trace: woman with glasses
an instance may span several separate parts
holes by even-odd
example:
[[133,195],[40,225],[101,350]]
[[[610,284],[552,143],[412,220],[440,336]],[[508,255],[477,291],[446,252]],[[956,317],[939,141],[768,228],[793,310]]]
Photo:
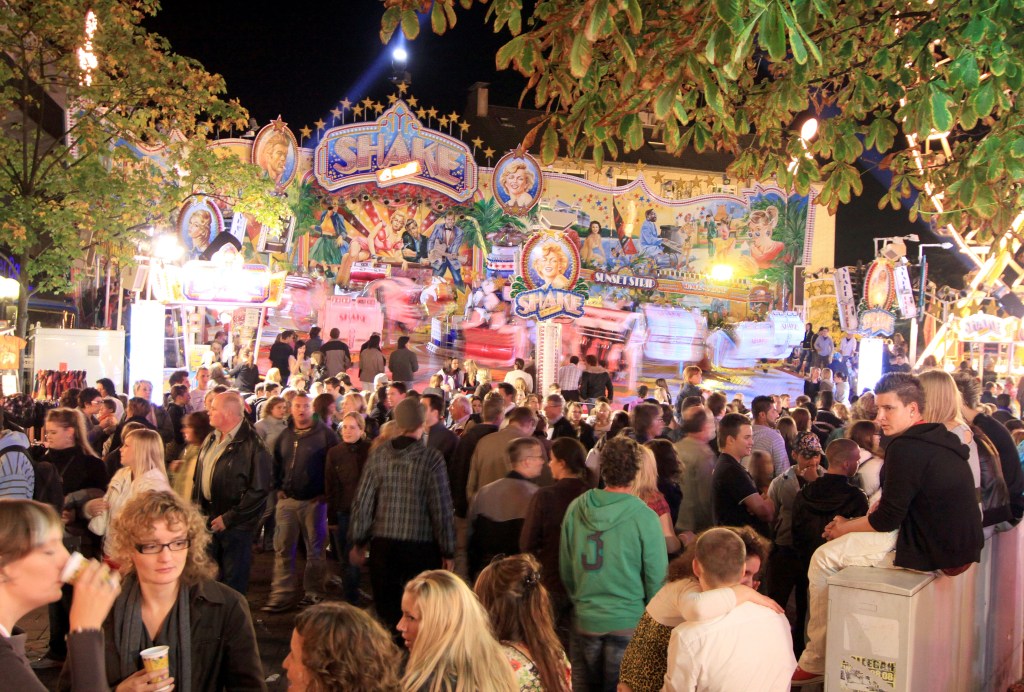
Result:
[[210,537],[203,518],[193,506],[172,492],[152,492],[137,496],[124,507],[110,531],[111,558],[120,564],[123,577],[122,591],[103,627],[106,646],[105,666],[108,679],[116,692],[143,690],[149,692],[164,688],[170,681],[153,682],[141,663],[139,651],[155,646],[169,645],[170,677],[178,682],[174,686],[194,692],[213,692],[243,690],[266,690],[255,634],[247,602],[241,594],[213,579],[216,567],[206,554]]

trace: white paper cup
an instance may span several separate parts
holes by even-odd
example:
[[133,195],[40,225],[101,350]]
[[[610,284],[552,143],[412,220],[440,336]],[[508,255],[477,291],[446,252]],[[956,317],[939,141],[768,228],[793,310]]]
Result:
[[169,647],[165,645],[148,648],[140,652],[145,670],[150,673],[162,672],[161,676],[151,680],[154,682],[158,682],[169,679]]
[[69,557],[61,573],[60,577],[61,581],[67,584],[73,584],[82,573],[88,564],[88,560],[79,552],[74,552]]

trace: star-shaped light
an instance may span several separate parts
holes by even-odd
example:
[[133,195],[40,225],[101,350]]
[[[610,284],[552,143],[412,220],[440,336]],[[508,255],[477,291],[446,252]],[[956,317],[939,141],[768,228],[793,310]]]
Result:
[[341,104],[343,110],[348,110],[352,107],[352,102],[346,98],[341,101],[340,102],[340,106]]
[[383,104],[374,102],[373,107],[374,111],[379,115],[381,114],[384,109],[384,108]]
[[364,111],[365,110],[363,105],[357,105],[353,108],[353,112],[355,116],[359,116],[361,117]]
[[479,148],[483,147],[483,140],[479,137],[478,137],[470,141],[474,147]]
[[410,95],[408,99],[406,99],[407,102],[409,106],[414,108],[418,106],[418,99],[414,96]]
[[428,115],[432,118],[437,118],[438,113],[436,109],[432,108],[427,111]]
[[416,112],[417,117],[421,120],[425,119],[428,113],[425,109],[421,108],[419,108]]
[[461,122],[457,125],[462,133],[463,133],[467,132],[470,126],[471,125],[467,122]]
[[397,95],[392,93],[393,94],[388,94],[387,97],[389,104],[394,104],[397,100]]
[[642,160],[638,160],[637,167],[638,172],[644,170],[646,166]]
[[407,91],[409,85],[403,81],[396,84],[396,88],[398,89],[399,93],[404,95]]
[[363,99],[361,103],[365,106],[364,107],[368,109],[371,108],[374,102],[371,98],[367,97],[367,98]]
[[447,116],[443,116],[439,119],[439,123],[441,127],[447,126],[449,122],[449,120]]
[[315,124],[318,130],[324,129],[325,123],[322,119],[318,119],[314,124]]
[[661,184],[664,180],[664,176],[659,172],[653,176],[653,181],[657,184]]
[[489,159],[493,157],[495,153],[495,150],[489,147],[484,150],[484,153],[485,157]]
[[335,119],[341,116],[342,111],[337,108],[333,108],[330,112]]
[[305,126],[300,129],[300,132],[303,138],[308,138],[312,135],[312,130],[307,126]]

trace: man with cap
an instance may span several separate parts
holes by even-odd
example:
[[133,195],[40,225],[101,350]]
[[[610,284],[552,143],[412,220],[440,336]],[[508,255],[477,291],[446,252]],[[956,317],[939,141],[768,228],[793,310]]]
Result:
[[399,432],[397,437],[381,444],[370,453],[353,506],[349,537],[353,547],[349,557],[353,565],[363,565],[368,547],[370,577],[377,614],[393,633],[402,616],[401,601],[405,584],[425,569],[454,569],[455,541],[453,507],[446,465],[442,453],[423,444],[425,414],[420,402],[407,397],[396,405],[391,413]]
[[767,561],[765,577],[767,595],[784,607],[795,587],[797,613],[793,633],[794,646],[802,650],[804,638],[804,623],[806,618],[808,603],[807,565],[800,559],[793,545],[792,521],[795,498],[804,486],[815,481],[824,474],[821,467],[822,449],[819,438],[813,432],[804,432],[797,435],[792,452],[792,465],[783,473],[772,480],[767,493],[776,508],[776,516],[772,526],[775,536],[771,552]]

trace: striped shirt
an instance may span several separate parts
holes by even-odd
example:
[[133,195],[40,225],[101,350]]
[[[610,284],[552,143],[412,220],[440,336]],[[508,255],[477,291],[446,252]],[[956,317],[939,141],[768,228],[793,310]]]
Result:
[[557,372],[556,379],[559,386],[562,391],[578,391],[580,378],[583,370],[579,365],[570,363],[559,368]]
[[35,486],[35,472],[28,455],[19,450],[6,449],[8,450],[0,450],[0,498],[17,499],[32,499]]

